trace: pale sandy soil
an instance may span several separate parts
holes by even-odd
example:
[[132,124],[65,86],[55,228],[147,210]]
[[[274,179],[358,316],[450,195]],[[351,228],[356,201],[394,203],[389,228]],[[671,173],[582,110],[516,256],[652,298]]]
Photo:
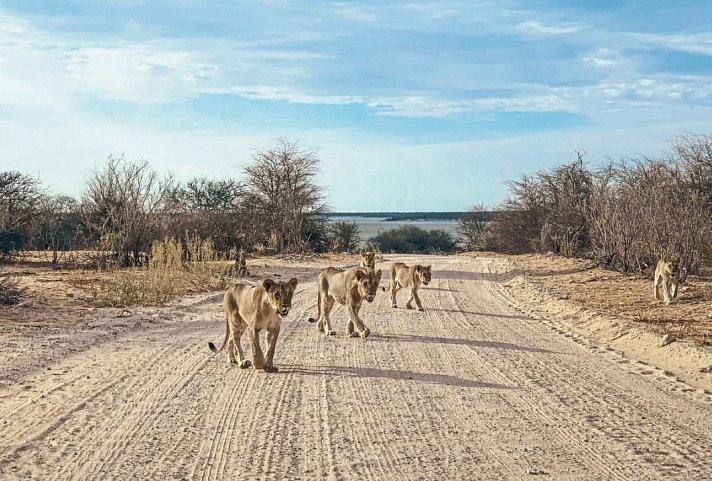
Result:
[[[0,479],[85,480],[171,479],[382,480],[484,479],[489,480],[550,479],[555,480],[712,479],[712,393],[704,387],[710,376],[704,373],[690,384],[663,366],[639,359],[590,328],[599,312],[555,310],[559,294],[536,286],[505,258],[467,256],[390,256],[378,268],[394,261],[433,263],[433,283],[420,291],[426,312],[392,309],[384,292],[361,311],[373,334],[365,340],[345,337],[346,312],[338,306],[331,317],[339,335],[327,338],[305,319],[316,314],[316,275],[318,267],[339,262],[338,258],[265,262],[251,267],[258,278],[279,274],[301,279],[288,321],[284,321],[275,359],[280,373],[269,374],[236,368],[208,350],[207,341],[222,341],[224,327],[219,294],[191,295],[165,308],[79,310],[74,291],[54,312],[41,302],[0,312]],[[704,358],[710,352],[679,341],[666,347],[686,345]],[[638,336],[634,325],[619,340]]]

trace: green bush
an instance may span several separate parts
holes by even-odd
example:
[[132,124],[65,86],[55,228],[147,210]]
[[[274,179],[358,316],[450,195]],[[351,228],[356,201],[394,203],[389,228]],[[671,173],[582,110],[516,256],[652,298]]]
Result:
[[402,226],[395,229],[381,232],[370,240],[383,252],[406,253],[418,253],[451,252],[455,251],[455,241],[452,235],[445,231],[437,229],[429,230],[414,226]]

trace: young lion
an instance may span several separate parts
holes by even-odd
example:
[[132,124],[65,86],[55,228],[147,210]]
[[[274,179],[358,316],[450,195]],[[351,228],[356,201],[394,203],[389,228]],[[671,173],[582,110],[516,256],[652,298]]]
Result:
[[396,298],[396,294],[400,288],[410,288],[410,296],[406,304],[406,309],[412,309],[412,302],[414,299],[419,311],[424,310],[417,292],[420,284],[427,285],[431,280],[431,266],[415,265],[409,268],[405,263],[397,262],[391,265],[390,295],[391,294],[392,308],[397,308]]
[[676,298],[678,289],[680,272],[679,263],[677,259],[670,260],[663,257],[657,264],[654,276],[653,288],[654,292],[654,296],[656,300],[660,300],[660,288],[662,287],[665,304],[669,305],[674,297]]
[[[347,328],[347,335],[354,337],[360,335],[363,339],[369,336],[370,332],[358,315],[361,306],[364,299],[370,303],[375,299],[382,273],[381,269],[377,271],[361,268],[346,270],[332,267],[328,267],[320,272],[318,278],[318,314],[317,319],[309,317],[308,322],[318,322],[317,326],[319,331],[323,331],[328,335],[335,335],[335,331],[331,327],[329,316],[335,302],[347,306],[349,317]],[[359,334],[354,333],[354,327],[358,330]]]
[[371,251],[366,252],[361,252],[360,267],[367,269],[375,270],[375,253]]
[[[238,363],[241,368],[246,368],[253,364],[254,369],[262,369],[266,372],[277,372],[278,370],[273,364],[274,353],[281,326],[281,319],[286,317],[290,309],[292,298],[298,282],[297,278],[292,278],[289,282],[275,281],[267,279],[259,286],[252,286],[239,283],[232,286],[226,291],[223,301],[223,307],[226,315],[227,325],[225,338],[221,347],[218,350],[212,342],[207,343],[212,352],[220,352],[227,344],[230,363]],[[252,364],[245,358],[240,341],[246,328],[249,336],[253,360]],[[262,329],[267,330],[267,352],[264,356],[260,343],[259,334]]]

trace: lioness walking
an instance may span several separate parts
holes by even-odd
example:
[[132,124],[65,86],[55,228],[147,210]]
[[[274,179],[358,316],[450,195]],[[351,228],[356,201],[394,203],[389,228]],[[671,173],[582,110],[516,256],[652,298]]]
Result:
[[[347,327],[347,335],[354,337],[360,335],[363,339],[369,336],[370,332],[358,315],[360,308],[364,299],[370,303],[375,299],[382,273],[380,269],[375,272],[371,269],[357,268],[346,270],[333,267],[329,267],[320,271],[317,281],[318,297],[317,301],[318,307],[318,318],[309,318],[308,322],[318,322],[317,327],[327,335],[335,335],[335,331],[331,327],[329,316],[335,302],[347,306],[349,321]],[[359,333],[354,333],[354,327]]]
[[391,276],[390,287],[391,302],[393,308],[397,308],[396,295],[400,288],[410,288],[410,295],[405,307],[412,310],[412,302],[414,299],[419,311],[424,311],[422,304],[417,292],[420,284],[427,285],[431,280],[431,266],[414,265],[410,267],[401,262],[395,262],[391,267],[390,272]]
[[[227,345],[230,362],[239,364],[240,368],[246,368],[252,366],[256,369],[262,369],[266,372],[275,372],[279,370],[272,364],[277,341],[281,327],[281,319],[286,317],[291,307],[292,297],[298,283],[297,278],[292,278],[289,282],[275,281],[267,279],[259,286],[252,286],[240,283],[231,286],[224,295],[223,304],[227,324],[225,338],[221,347],[218,350],[212,342],[207,343],[212,352],[220,352]],[[246,358],[241,347],[241,338],[246,328],[248,332],[253,360],[251,364]],[[267,332],[267,351],[265,356],[262,350],[259,337],[260,333],[264,328]]]
[[662,258],[657,264],[654,276],[653,287],[655,300],[660,300],[660,288],[662,288],[664,300],[666,305],[670,304],[673,298],[676,298],[679,284],[680,274],[679,261],[676,259],[671,259]]
[[360,267],[367,269],[375,270],[375,253],[371,251],[364,251],[366,252],[361,252]]

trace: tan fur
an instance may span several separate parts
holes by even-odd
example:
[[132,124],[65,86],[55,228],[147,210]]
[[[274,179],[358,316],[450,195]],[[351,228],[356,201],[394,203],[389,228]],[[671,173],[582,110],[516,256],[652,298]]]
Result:
[[[231,286],[224,295],[223,306],[226,315],[227,325],[225,338],[221,347],[218,350],[212,342],[207,343],[213,352],[220,352],[228,344],[229,362],[238,363],[241,368],[246,368],[251,365],[256,369],[262,369],[266,372],[276,372],[277,368],[273,365],[273,358],[277,341],[281,327],[281,319],[287,316],[291,305],[291,301],[298,282],[297,278],[292,278],[289,282],[275,281],[267,279],[259,286],[252,286],[240,283]],[[240,343],[243,334],[247,329],[253,358],[252,364],[246,359]],[[267,353],[263,354],[259,337],[260,333],[263,329],[267,331]]]
[[[357,268],[346,270],[330,267],[320,271],[317,281],[318,297],[318,318],[310,318],[308,322],[318,322],[317,326],[319,331],[323,331],[328,335],[335,335],[335,331],[331,327],[329,316],[335,302],[347,306],[349,321],[347,327],[347,335],[352,336],[360,335],[363,339],[369,336],[370,331],[364,324],[358,314],[364,299],[370,303],[375,299],[382,273],[380,269],[375,272],[371,269]],[[359,333],[354,333],[354,327]]]
[[375,253],[371,251],[366,252],[361,252],[360,267],[367,269],[375,270]]
[[657,264],[654,276],[653,286],[654,294],[656,300],[660,299],[660,290],[661,286],[666,306],[670,304],[673,298],[676,298],[679,284],[680,270],[679,265],[679,261],[675,259],[671,260],[663,258]]
[[391,265],[390,295],[393,309],[397,307],[396,298],[396,294],[400,288],[410,288],[410,296],[406,304],[406,309],[412,309],[412,302],[414,299],[419,311],[423,311],[422,303],[418,295],[418,289],[421,284],[426,285],[431,281],[431,266],[414,265],[410,267],[401,262],[397,262]]

